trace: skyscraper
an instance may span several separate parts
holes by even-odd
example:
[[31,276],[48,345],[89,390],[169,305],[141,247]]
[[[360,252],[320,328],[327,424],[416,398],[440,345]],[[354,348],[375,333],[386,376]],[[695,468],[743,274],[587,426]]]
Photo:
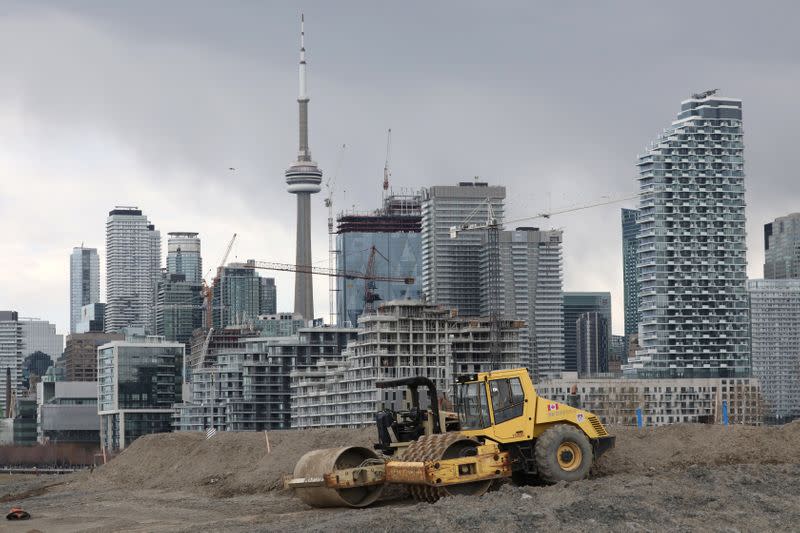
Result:
[[185,276],[185,282],[192,283],[202,283],[202,270],[201,243],[197,232],[168,232],[167,274],[181,274]]
[[800,213],[793,213],[779,218],[772,222],[764,225],[764,242],[765,252],[764,279],[775,279],[800,278]]
[[273,315],[277,313],[277,293],[275,279],[270,277],[261,277],[260,280],[261,287],[260,288],[260,307],[259,314],[266,315]]
[[162,336],[168,341],[175,341],[188,344],[195,329],[202,327],[203,307],[202,283],[186,281],[186,274],[163,273],[158,283],[155,322],[155,332],[157,336]]
[[383,208],[371,213],[363,214],[348,213],[337,216],[336,254],[338,270],[366,273],[372,256],[372,269],[374,274],[399,278],[414,278],[414,284],[369,281],[370,287],[366,286],[367,280],[360,279],[336,278],[337,319],[338,325],[356,327],[359,316],[363,313],[367,298],[374,299],[372,303],[376,306],[383,302],[400,299],[419,299],[421,295],[421,200],[419,194],[403,195],[392,194],[385,199]]
[[0,416],[5,417],[7,403],[10,393],[6,386],[6,380],[7,372],[10,376],[13,391],[20,391],[22,387],[23,340],[22,327],[18,319],[18,313],[14,311],[0,311],[0,403],[2,407],[0,411]]
[[623,282],[624,286],[624,328],[625,336],[638,333],[638,299],[639,291],[637,273],[638,236],[639,226],[637,220],[638,211],[634,209],[626,209],[621,209],[622,227]]
[[564,331],[564,369],[568,372],[578,372],[577,321],[583,313],[597,312],[605,319],[607,331],[604,336],[608,344],[607,353],[611,350],[612,325],[611,314],[611,296],[609,292],[563,292]]
[[[299,94],[297,99],[299,106],[299,149],[297,159],[285,172],[288,192],[297,195],[296,265],[310,267],[312,263],[310,217],[310,197],[321,190],[322,171],[311,158],[308,137],[308,107],[309,99],[306,88],[306,66],[304,40],[304,18],[301,14],[300,62],[299,67]],[[308,320],[314,319],[312,274],[295,272],[295,298],[294,311]]]
[[56,326],[48,321],[35,318],[20,318],[19,323],[21,327],[23,341],[22,346],[22,356],[24,358],[38,351],[49,355],[54,362],[57,359],[62,355],[64,347],[64,339],[62,334],[57,334],[56,330]]
[[745,212],[741,100],[716,96],[716,91],[706,91],[683,101],[677,118],[639,158],[640,211],[639,251],[638,255],[640,351],[628,369],[640,377],[729,377],[750,375],[746,275]]
[[70,259],[70,333],[75,333],[77,325],[81,318],[81,306],[100,302],[100,291],[99,258],[96,248],[74,247]]
[[127,326],[144,327],[147,332],[154,332],[155,303],[157,282],[160,272],[160,259],[161,255],[160,234],[138,207],[117,207],[109,212],[106,228],[106,241],[107,297],[105,322],[106,332],[116,332]]
[[487,221],[490,203],[495,217],[502,225],[504,213],[505,186],[490,186],[483,181],[460,182],[457,186],[433,186],[423,191],[422,212],[422,290],[428,301],[454,309],[462,316],[479,316],[481,312],[481,258],[482,242],[485,232],[479,231],[461,231],[455,239],[450,237],[450,228],[467,222],[481,224]]
[[261,313],[261,279],[253,268],[247,268],[243,263],[230,263],[220,269],[218,282],[213,287],[214,294],[213,325],[216,330],[232,325],[240,325],[245,323],[249,320],[255,320]]
[[[525,321],[527,326],[520,335],[523,364],[530,369],[535,379],[559,376],[564,370],[564,337],[562,283],[562,231],[520,227],[513,231],[502,231],[499,236],[499,248],[501,285],[500,294],[501,314],[507,318]],[[489,253],[484,253],[482,257],[484,274],[488,271]],[[485,290],[483,308],[488,312],[488,298]],[[487,282],[484,275],[483,284]]]
[[579,315],[576,325],[576,339],[578,371],[579,376],[586,377],[608,372],[609,350],[610,343],[607,337],[609,330],[606,320],[601,313],[593,311]]
[[800,417],[800,279],[783,279],[779,280],[747,280],[747,286],[750,302],[751,328],[752,369],[753,376],[759,380],[772,419],[783,422]]

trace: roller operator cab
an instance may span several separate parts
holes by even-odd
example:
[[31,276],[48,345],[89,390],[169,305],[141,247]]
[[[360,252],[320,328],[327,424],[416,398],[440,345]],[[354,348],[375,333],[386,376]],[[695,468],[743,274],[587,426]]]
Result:
[[461,434],[481,441],[495,441],[500,449],[509,453],[514,481],[522,483],[539,480],[550,483],[579,480],[587,476],[594,460],[614,445],[615,440],[595,415],[568,405],[538,397],[527,370],[523,368],[474,374],[458,378],[456,395],[457,409],[461,423]]

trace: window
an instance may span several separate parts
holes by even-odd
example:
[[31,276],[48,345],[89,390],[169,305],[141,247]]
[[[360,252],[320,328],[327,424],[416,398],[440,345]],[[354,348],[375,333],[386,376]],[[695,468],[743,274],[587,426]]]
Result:
[[516,417],[522,416],[523,412],[524,396],[519,378],[512,378],[510,379],[500,379],[489,381],[495,424],[501,423]]
[[475,429],[482,429],[488,427],[490,424],[488,404],[485,394],[485,386],[483,382],[476,382],[465,384],[460,386],[459,395],[459,403],[458,410],[461,417],[462,429],[466,430]]

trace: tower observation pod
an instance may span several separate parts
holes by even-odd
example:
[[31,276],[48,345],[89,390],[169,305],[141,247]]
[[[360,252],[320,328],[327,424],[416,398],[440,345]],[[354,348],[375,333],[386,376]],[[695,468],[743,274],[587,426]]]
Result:
[[[299,78],[299,94],[297,99],[299,107],[299,147],[297,159],[285,172],[288,192],[297,196],[296,255],[296,266],[301,267],[310,267],[312,263],[311,249],[310,200],[311,194],[321,192],[322,171],[311,158],[308,137],[308,109],[309,99],[307,91],[305,48],[304,43],[304,16],[301,15]],[[314,318],[312,273],[296,272],[295,279],[294,311],[308,321]]]

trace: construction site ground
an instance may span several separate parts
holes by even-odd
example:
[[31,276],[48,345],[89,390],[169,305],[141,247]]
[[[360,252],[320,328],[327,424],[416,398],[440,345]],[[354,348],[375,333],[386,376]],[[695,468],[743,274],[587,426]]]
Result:
[[481,497],[453,497],[432,504],[410,501],[402,490],[387,491],[383,500],[367,509],[311,509],[282,488],[282,480],[302,454],[314,448],[372,444],[375,429],[354,430],[334,429],[269,432],[270,454],[263,433],[220,433],[209,440],[200,433],[178,433],[143,436],[103,468],[64,476],[6,476],[0,479],[0,499],[7,508],[18,503],[33,515],[30,521],[0,523],[0,531],[84,532],[127,531],[398,531],[662,531],[685,530],[722,531],[798,531],[800,527],[800,422],[777,427],[679,425],[649,429],[612,428],[617,437],[617,446],[600,460],[589,480],[552,486],[516,487],[506,483]]

